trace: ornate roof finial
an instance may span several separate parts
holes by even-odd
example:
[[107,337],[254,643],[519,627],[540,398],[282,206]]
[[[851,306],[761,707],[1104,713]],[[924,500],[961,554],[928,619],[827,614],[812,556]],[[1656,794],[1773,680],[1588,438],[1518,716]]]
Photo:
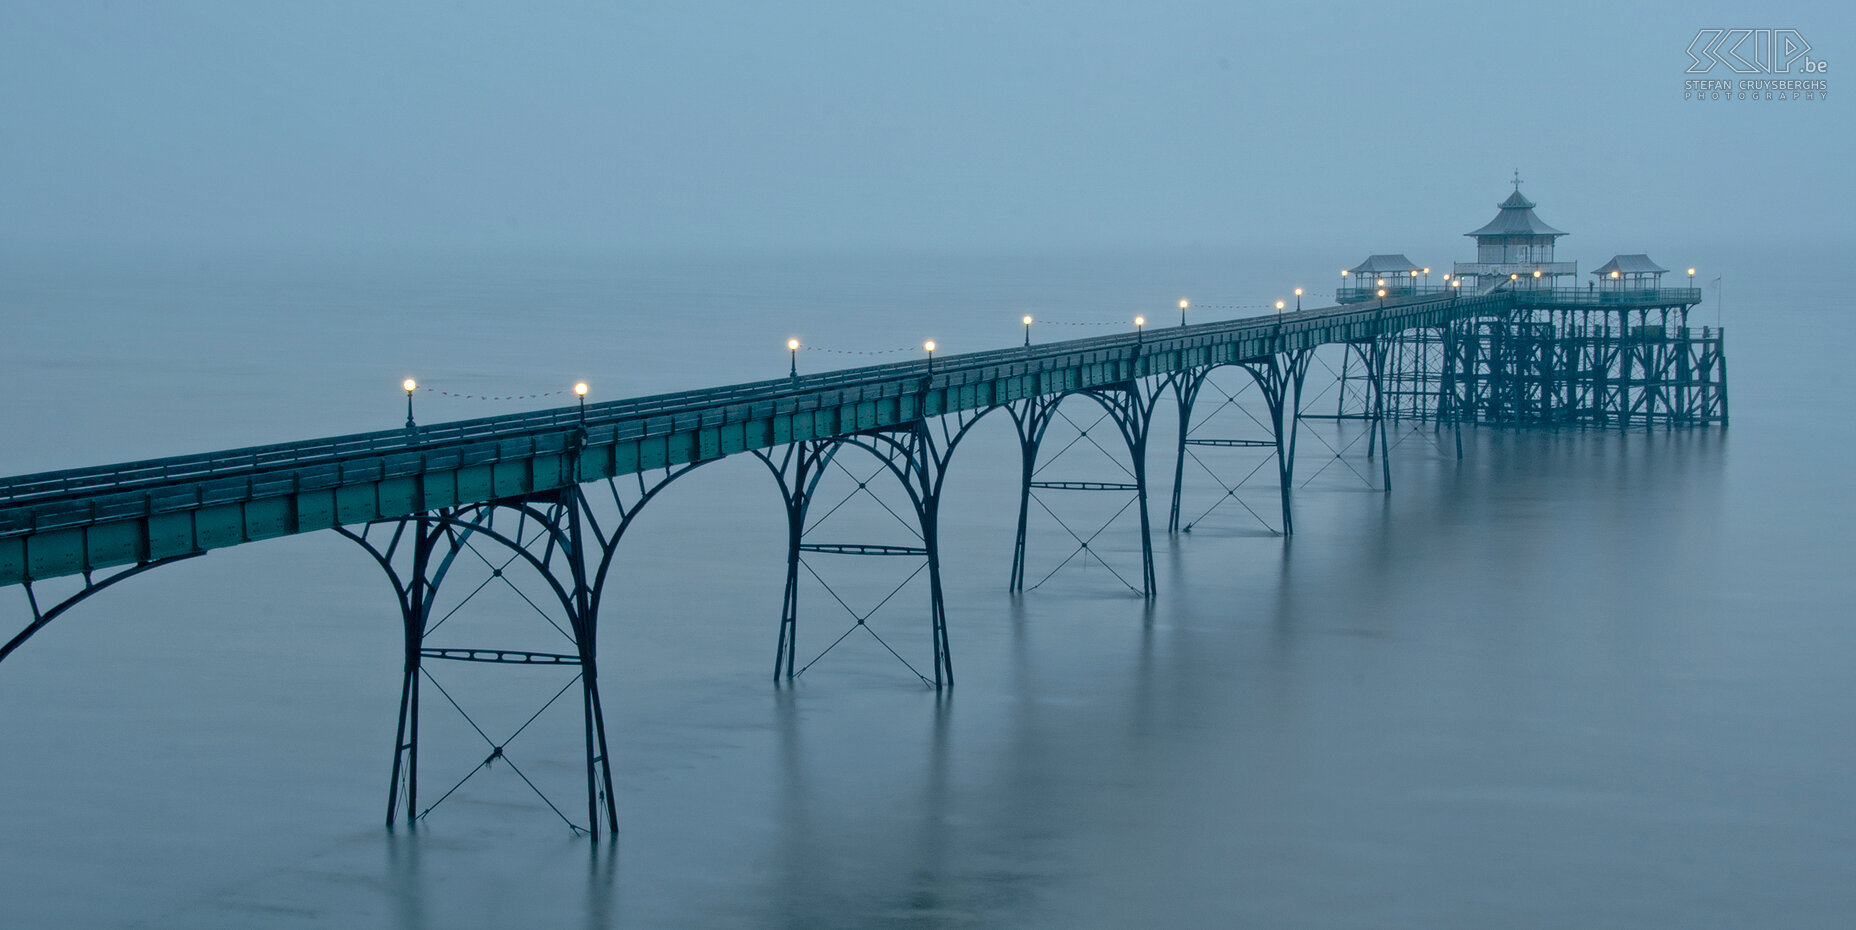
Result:
[[1512,182],[1517,193],[1521,184],[1524,182],[1519,177],[1518,168],[1514,172],[1514,176]]

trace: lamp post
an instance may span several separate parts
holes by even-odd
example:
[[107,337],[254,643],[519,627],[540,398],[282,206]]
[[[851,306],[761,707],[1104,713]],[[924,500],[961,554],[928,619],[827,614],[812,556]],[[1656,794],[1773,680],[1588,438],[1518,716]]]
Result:
[[1461,278],[1459,277],[1451,279],[1450,284],[1452,291],[1452,298],[1454,299],[1460,295],[1460,290]]
[[933,359],[936,344],[933,340],[929,340],[924,343],[924,348],[927,354],[928,373],[932,373]]
[[1301,310],[1301,299],[1305,289],[1298,287],[1293,291],[1296,298],[1296,308],[1298,312]]
[[407,415],[405,428],[410,429],[416,428],[413,412],[412,398],[414,391],[418,388],[415,379],[408,378],[403,381],[402,385],[407,397]]
[[[1690,288],[1692,289],[1696,270],[1693,266],[1687,269]],[[1717,311],[1719,306],[1719,301],[1717,297]]]
[[588,390],[588,386],[586,382],[578,382],[574,385],[573,389],[578,398],[579,416],[580,425],[584,428],[585,422],[585,400]]
[[1429,267],[1422,268],[1422,270],[1425,277],[1424,285],[1428,290],[1428,278],[1431,272]]
[[1379,306],[1383,308],[1387,291],[1382,287],[1377,290],[1376,294],[1379,300]]
[[1144,329],[1145,317],[1137,315],[1134,319],[1137,329],[1137,343],[1142,341],[1144,334]]
[[1034,321],[1032,316],[1028,314],[1022,317],[1022,321],[1024,328],[1024,346],[1028,348],[1030,345],[1030,331],[1031,325]]
[[791,366],[789,370],[789,375],[793,380],[797,380],[796,363],[796,358],[797,350],[800,346],[799,340],[795,338],[788,338],[787,346],[791,355]]
[[1342,294],[1348,293],[1347,281],[1346,280],[1350,274],[1350,270],[1342,269],[1341,276],[1343,279],[1342,285],[1337,295],[1337,300],[1339,300]]
[[1186,325],[1186,312],[1190,303],[1187,299],[1181,298],[1178,304],[1180,312],[1180,324],[1182,327]]
[[1285,301],[1281,300],[1277,300],[1275,303],[1275,308],[1280,316],[1283,312],[1285,308]]

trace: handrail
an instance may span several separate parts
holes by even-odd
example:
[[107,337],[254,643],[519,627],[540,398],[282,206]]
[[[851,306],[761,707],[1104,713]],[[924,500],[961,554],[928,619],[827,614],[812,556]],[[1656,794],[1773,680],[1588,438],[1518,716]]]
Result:
[[[0,509],[171,483],[252,475],[274,470],[458,446],[472,442],[518,438],[585,425],[590,428],[687,415],[752,403],[790,401],[835,391],[882,386],[931,375],[927,360],[913,360],[591,404],[582,412],[575,406],[397,429],[0,478]],[[1507,303],[1506,297],[1427,295],[1388,302],[1384,307],[1340,306],[1110,335],[947,356],[934,360],[932,378],[946,383],[959,374],[1005,364],[1023,364],[1045,369],[1074,364],[1075,356],[1098,352],[1177,348],[1211,338],[1293,333],[1313,328],[1377,319],[1392,311],[1449,301]]]

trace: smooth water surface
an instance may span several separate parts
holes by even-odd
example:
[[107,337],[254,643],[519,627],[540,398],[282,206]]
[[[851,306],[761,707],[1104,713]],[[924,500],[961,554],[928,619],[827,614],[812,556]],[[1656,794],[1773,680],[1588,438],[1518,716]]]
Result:
[[[1465,431],[1460,462],[1447,431],[1396,425],[1388,495],[1352,423],[1310,422],[1301,444],[1294,539],[1281,538],[1270,468],[1226,504],[1196,461],[1186,471],[1192,532],[1156,538],[1160,596],[1148,606],[1115,580],[1139,568],[1132,512],[1111,520],[1096,549],[1019,598],[1005,593],[1017,504],[1017,441],[1003,416],[983,422],[955,457],[941,519],[956,687],[940,696],[857,630],[788,689],[770,682],[784,571],[784,515],[766,468],[747,455],[697,470],[650,504],[623,544],[599,640],[622,831],[615,844],[577,839],[505,762],[476,774],[413,830],[382,828],[401,661],[397,613],[385,580],[359,550],[330,532],[239,547],[156,571],[83,603],[0,666],[0,896],[7,926],[192,927],[715,926],[1834,927],[1856,912],[1856,813],[1849,468],[1856,432],[1842,408],[1852,324],[1836,291],[1778,274],[1736,282],[1728,317],[1733,427],[1674,433]],[[1038,340],[1111,332],[1137,309],[1162,322],[1179,294],[1224,317],[1273,297],[1282,263],[1222,256],[905,256],[881,258],[70,260],[21,263],[0,280],[5,474],[399,426],[405,375],[452,394],[536,394],[588,379],[596,400],[782,375],[789,334],[821,347],[799,358],[811,370],[907,356],[830,355],[939,342],[950,353],[1015,344],[1028,311]],[[509,760],[574,821],[585,820],[579,711],[570,694],[508,745]],[[434,667],[435,678],[489,733],[510,733],[570,679],[560,670]],[[482,760],[485,743],[428,688],[421,801],[427,805]],[[459,615],[455,644],[549,650],[564,644],[537,615],[499,588]],[[834,541],[905,542],[902,528],[854,486],[873,467],[847,459]],[[869,622],[905,660],[927,668],[926,592],[916,578]],[[855,621],[808,577],[799,649],[808,660]],[[862,611],[908,571],[819,561],[820,574]],[[419,393],[425,423],[537,407]],[[1165,402],[1154,439],[1155,521],[1164,530],[1175,426]],[[1033,581],[1076,546],[1041,510],[1032,519]],[[1050,496],[1050,506],[1086,539],[1119,504]],[[1061,463],[1065,477],[1116,480],[1118,466],[1081,442]],[[1232,483],[1261,459],[1208,454],[1205,464]],[[6,630],[27,622],[23,590],[0,591]],[[1082,427],[1097,416],[1079,403],[1063,408]]]

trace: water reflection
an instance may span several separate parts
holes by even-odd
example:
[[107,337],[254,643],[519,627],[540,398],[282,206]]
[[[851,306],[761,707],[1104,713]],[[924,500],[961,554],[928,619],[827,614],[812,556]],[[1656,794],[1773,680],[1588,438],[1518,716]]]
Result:
[[402,930],[426,930],[423,878],[421,864],[421,844],[415,827],[409,826],[403,829],[388,828],[385,838],[385,845],[389,894],[392,900],[395,923]]

